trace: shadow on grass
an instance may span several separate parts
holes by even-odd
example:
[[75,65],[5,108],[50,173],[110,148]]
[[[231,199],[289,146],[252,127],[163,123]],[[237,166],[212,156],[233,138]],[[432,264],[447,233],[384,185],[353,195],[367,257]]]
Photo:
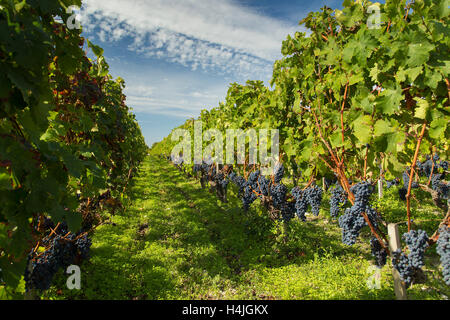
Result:
[[[132,204],[123,214],[113,217],[117,227],[110,225],[104,226],[96,233],[92,252],[93,258],[84,268],[84,288],[80,293],[63,292],[69,297],[81,299],[167,299],[192,298],[208,296],[207,289],[216,285],[219,291],[230,283],[232,288],[240,288],[245,291],[245,298],[258,298],[251,290],[264,290],[251,288],[251,284],[265,282],[258,278],[267,271],[275,274],[272,285],[274,291],[284,286],[284,281],[290,277],[289,272],[304,272],[312,275],[320,267],[316,282],[331,290],[342,290],[325,296],[337,299],[355,299],[392,298],[392,288],[386,287],[375,293],[364,285],[353,283],[352,272],[360,278],[365,276],[357,272],[361,261],[372,259],[366,247],[361,252],[361,246],[347,247],[342,244],[340,231],[335,223],[325,223],[322,218],[317,221],[300,222],[295,218],[285,230],[282,224],[274,224],[256,202],[247,214],[241,208],[240,202],[233,194],[236,190],[229,190],[229,204],[220,203],[213,194],[163,160],[151,158],[143,164],[132,190]],[[291,288],[287,287],[283,291],[298,290],[292,297],[321,297],[310,293],[307,285],[302,284]],[[347,287],[339,287],[339,277],[345,278]],[[320,264],[314,264],[321,258],[326,259]],[[272,281],[270,274],[265,281]],[[310,283],[306,276],[305,284]],[[258,276],[252,277],[253,271]]]

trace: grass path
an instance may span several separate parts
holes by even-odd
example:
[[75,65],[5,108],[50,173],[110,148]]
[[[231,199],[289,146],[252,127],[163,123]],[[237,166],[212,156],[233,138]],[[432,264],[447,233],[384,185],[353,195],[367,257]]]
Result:
[[[372,265],[369,249],[362,241],[353,248],[343,246],[340,240],[340,232],[336,224],[324,219],[302,223],[293,220],[286,235],[282,233],[283,228],[275,226],[263,213],[255,210],[243,214],[236,197],[231,197],[230,203],[222,204],[210,192],[163,160],[149,157],[142,166],[132,190],[133,199],[132,204],[124,213],[111,217],[114,224],[104,225],[98,229],[93,238],[92,258],[82,266],[82,288],[79,292],[64,289],[65,276],[60,274],[56,284],[46,296],[51,299],[225,299],[395,299],[388,265],[381,272],[381,289],[368,289],[367,280],[371,274],[366,271]],[[427,298],[442,299],[442,291],[429,288],[417,287],[410,290],[410,298]]]

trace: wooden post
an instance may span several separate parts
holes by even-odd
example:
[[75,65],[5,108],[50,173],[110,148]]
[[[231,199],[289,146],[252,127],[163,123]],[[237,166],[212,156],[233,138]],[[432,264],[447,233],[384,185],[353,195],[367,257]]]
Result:
[[[397,224],[389,224],[388,226],[389,244],[391,252],[391,259],[393,254],[396,250],[401,248],[400,237]],[[395,293],[397,300],[407,300],[406,289],[405,285],[401,280],[399,272],[393,267],[392,272],[393,272],[394,286]]]
[[378,181],[378,193],[379,199],[383,198],[383,180],[380,178]]

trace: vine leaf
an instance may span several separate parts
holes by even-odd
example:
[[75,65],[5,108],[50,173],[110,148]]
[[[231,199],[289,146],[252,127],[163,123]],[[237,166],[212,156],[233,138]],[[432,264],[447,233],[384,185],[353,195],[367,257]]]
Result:
[[398,87],[395,89],[385,89],[375,100],[376,105],[379,110],[384,114],[391,115],[398,111],[401,102],[403,98],[402,90]]

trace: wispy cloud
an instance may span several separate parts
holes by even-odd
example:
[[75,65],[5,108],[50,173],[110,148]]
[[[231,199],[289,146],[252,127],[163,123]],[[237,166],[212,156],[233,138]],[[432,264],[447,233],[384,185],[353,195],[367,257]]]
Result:
[[127,98],[127,105],[132,106],[135,112],[139,113],[165,115],[173,117],[183,118],[198,117],[201,110],[218,106],[219,102],[224,99],[227,91],[225,82],[208,82],[208,80],[191,78],[190,81],[186,81],[187,76],[169,72],[164,75],[170,78],[169,81],[158,81],[161,75],[154,71],[154,77],[149,80],[145,81],[145,74],[153,73],[144,67],[143,74],[139,76],[130,77],[131,80],[126,82],[125,94]]
[[260,14],[229,0],[210,0],[206,1],[190,0],[85,0],[82,13],[84,30],[88,33],[97,35],[102,42],[119,41],[128,38],[132,40],[128,49],[149,57],[155,57],[186,66],[192,69],[215,70],[220,73],[238,75],[243,77],[260,78],[270,76],[273,61],[280,56],[281,41],[289,34],[299,29],[297,25],[289,25],[283,22]]

